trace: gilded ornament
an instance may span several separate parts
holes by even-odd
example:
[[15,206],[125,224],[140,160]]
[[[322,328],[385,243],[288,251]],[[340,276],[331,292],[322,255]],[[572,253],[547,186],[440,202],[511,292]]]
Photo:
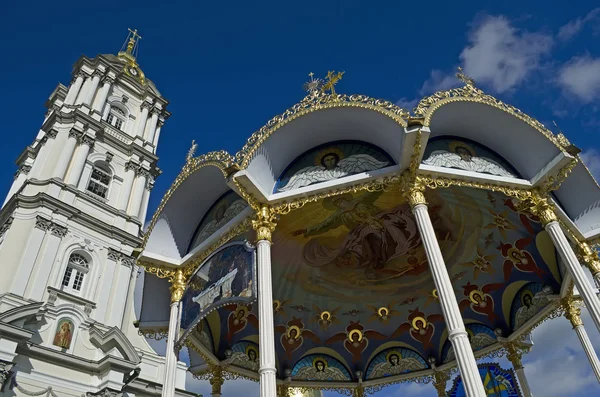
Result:
[[584,242],[578,242],[579,248],[578,256],[583,263],[589,268],[591,273],[595,276],[600,273],[600,259],[597,252],[592,249],[588,243]]
[[462,67],[457,67],[458,71],[455,75],[458,79],[465,83],[465,85],[471,87],[475,87],[475,83],[473,79],[466,75],[463,71]]
[[413,208],[421,204],[426,205],[427,203],[424,193],[425,189],[424,185],[418,182],[412,184],[408,189],[405,194],[406,194],[407,200],[411,208]]
[[580,302],[574,300],[572,295],[568,295],[567,297],[563,298],[562,302],[564,310],[564,315],[571,323],[574,329],[580,326],[583,326],[583,322],[580,315],[581,315]]
[[416,138],[410,163],[409,164],[409,174],[411,179],[415,179],[417,174],[418,169],[420,164],[420,156],[422,148],[421,140],[422,136],[421,128],[417,132]]
[[212,387],[212,394],[216,394],[219,395],[221,392],[221,386],[223,385],[224,381],[223,368],[219,365],[209,364],[210,371],[210,375],[209,382]]
[[195,153],[197,149],[197,145],[195,142],[195,140],[192,140],[192,143],[190,148],[186,156],[186,162],[189,162],[193,158]]
[[318,78],[314,79],[314,73],[310,72],[312,73],[309,73],[310,80],[303,85],[304,90],[308,93],[310,94],[317,95],[321,89],[323,85],[323,80]]
[[325,83],[322,87],[321,89],[323,92],[330,91],[331,96],[336,96],[335,90],[334,88],[337,83],[337,82],[341,80],[343,75],[346,72],[342,72],[328,71],[327,75],[325,79]]
[[183,270],[179,269],[176,271],[172,281],[171,280],[171,285],[170,289],[171,293],[171,303],[179,302],[182,298],[185,291],[187,281],[186,280]]
[[438,393],[439,396],[445,396],[446,394],[446,385],[450,377],[447,371],[434,371],[434,379],[433,383],[435,388]]
[[522,360],[522,357],[523,351],[517,346],[513,343],[508,343],[504,346],[507,352],[507,358],[512,364],[514,369],[519,369],[523,368],[521,358]]
[[277,217],[273,212],[272,209],[266,206],[262,206],[260,210],[256,215],[256,220],[252,220],[252,225],[257,235],[257,241],[265,240],[271,242],[272,232],[275,230]]

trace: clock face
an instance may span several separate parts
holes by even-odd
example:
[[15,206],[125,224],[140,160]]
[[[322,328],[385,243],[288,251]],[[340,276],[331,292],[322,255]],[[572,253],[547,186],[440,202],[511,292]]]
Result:
[[128,70],[131,75],[136,76],[138,75],[138,72],[136,68],[132,67],[131,66]]

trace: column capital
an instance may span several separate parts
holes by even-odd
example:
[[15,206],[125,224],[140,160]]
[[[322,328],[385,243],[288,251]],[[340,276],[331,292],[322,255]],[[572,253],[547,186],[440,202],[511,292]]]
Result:
[[97,69],[92,73],[92,77],[98,77],[99,79],[102,78],[102,77],[104,73],[101,71]]
[[577,245],[579,245],[579,249],[577,253],[580,258],[585,264],[589,269],[594,276],[600,273],[600,259],[597,252],[593,250],[587,242],[581,242]]
[[580,326],[583,326],[583,322],[580,316],[581,314],[580,303],[574,300],[571,295],[562,299],[562,304],[564,311],[564,316],[570,321],[573,328],[576,328]]
[[523,351],[513,343],[511,342],[505,344],[505,348],[507,352],[507,359],[512,363],[514,370],[523,368],[521,358],[522,360]]
[[52,224],[52,222],[51,221],[40,216],[36,216],[36,219],[35,228],[41,229],[41,230],[45,231],[49,230]]
[[49,129],[51,130],[47,131],[44,137],[46,137],[48,139],[53,139],[57,137],[58,131],[54,129]]
[[64,237],[65,237],[68,231],[67,227],[62,226],[55,223],[52,223],[50,227],[50,231],[52,235],[56,236],[62,239]]
[[159,127],[159,128],[163,126],[165,121],[164,119],[160,118],[159,119],[157,123],[157,127]]
[[153,106],[153,104],[147,101],[143,101],[141,105],[141,109],[144,109],[151,110]]
[[101,80],[103,84],[110,84],[110,85],[114,84],[115,80],[115,78],[107,74],[106,74]]
[[75,139],[80,140],[83,135],[83,132],[78,130],[74,128],[72,128],[69,132],[68,136],[69,138],[74,137]]
[[14,176],[15,180],[21,173],[25,174],[28,174],[30,171],[32,167],[30,165],[26,165],[24,164],[19,167]]
[[163,110],[156,107],[152,107],[152,110],[151,108],[150,112],[152,115],[156,115],[157,117],[161,115]]
[[95,139],[93,137],[87,136],[83,136],[81,139],[81,143],[86,145],[90,147],[90,150],[93,149],[95,143]]
[[427,202],[424,194],[425,190],[425,186],[416,180],[415,182],[411,183],[405,185],[405,195],[409,204],[411,208],[413,208],[420,204],[427,205]]
[[550,223],[558,220],[554,210],[554,206],[548,201],[548,196],[541,193],[537,191],[533,191],[530,197],[520,203],[517,207],[521,210],[529,211],[538,217],[543,225],[544,227]]
[[186,281],[182,269],[177,269],[179,270],[174,271],[173,275],[171,279],[171,285],[170,289],[171,293],[171,303],[175,303],[181,301],[185,290],[186,285]]
[[225,379],[224,379],[222,367],[218,365],[209,365],[210,371],[210,375],[209,382],[212,387],[212,394],[221,395],[221,387],[223,384]]
[[125,170],[126,172],[130,170],[137,171],[140,167],[139,165],[134,162],[130,161],[129,161],[125,163]]
[[256,214],[256,219],[252,221],[252,226],[256,232],[257,236],[257,241],[265,240],[271,242],[272,240],[272,232],[275,230],[277,217],[273,212],[272,209],[265,205],[261,207],[259,211]]
[[145,189],[149,191],[150,191],[153,189],[155,181],[154,177],[151,175],[149,175],[147,179],[145,185]]

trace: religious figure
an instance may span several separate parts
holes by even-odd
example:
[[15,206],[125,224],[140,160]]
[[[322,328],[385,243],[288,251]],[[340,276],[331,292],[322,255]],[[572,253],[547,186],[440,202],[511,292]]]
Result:
[[343,381],[348,380],[348,376],[337,367],[329,366],[326,357],[316,357],[313,361],[313,365],[301,367],[293,378],[298,380],[339,381]]
[[251,308],[250,306],[242,305],[231,305],[225,307],[233,312],[228,315],[228,340],[231,340],[234,334],[238,333],[244,330],[249,322],[254,328],[258,330],[258,319],[254,314],[250,312]]
[[319,267],[330,264],[345,269],[365,269],[365,275],[369,278],[376,278],[377,274],[389,278],[398,277],[414,269],[420,265],[416,261],[400,268],[385,268],[386,263],[396,258],[404,256],[412,249],[416,249],[419,244],[420,240],[416,225],[407,206],[399,206],[390,210],[382,210],[373,203],[382,192],[364,193],[355,198],[350,194],[339,195],[326,199],[322,205],[327,209],[331,209],[335,212],[321,223],[308,228],[295,231],[294,236],[302,235],[306,238],[316,236],[339,227],[346,227],[349,231],[344,240],[336,247],[327,246],[320,238],[310,239],[303,249],[304,262],[313,267]]
[[59,322],[57,326],[57,331],[54,338],[53,343],[54,345],[65,349],[69,349],[72,340],[73,324],[70,320],[65,319]]
[[222,200],[216,207],[214,211],[214,218],[207,222],[197,234],[192,248],[196,246],[204,241],[222,227],[226,224],[247,207],[247,203],[242,199],[239,199],[230,204],[226,200]]
[[508,281],[513,270],[514,269],[527,273],[535,273],[538,278],[544,278],[545,272],[538,267],[532,255],[527,250],[523,249],[532,242],[532,237],[525,237],[518,240],[514,244],[502,243],[497,247],[501,252],[505,259],[503,266],[504,280]]
[[485,157],[478,157],[474,149],[469,145],[463,142],[457,141],[452,141],[449,146],[450,151],[442,150],[433,151],[427,159],[422,164],[440,167],[451,168],[455,168],[474,172],[485,173],[504,177],[515,178],[517,177],[493,160]]
[[522,305],[515,314],[514,327],[515,330],[523,325],[549,303],[550,303],[553,292],[549,286],[544,286],[541,291],[537,292],[535,295],[529,290],[524,290],[521,294],[521,303]]
[[330,344],[343,341],[344,348],[352,355],[354,363],[360,361],[362,353],[366,350],[370,339],[381,340],[388,339],[385,335],[373,330],[366,330],[360,323],[360,321],[354,322],[350,321],[349,325],[346,327],[346,331],[335,335],[328,339],[325,343]]
[[330,311],[326,310],[322,310],[314,304],[313,309],[317,314],[313,318],[319,325],[321,329],[326,330],[330,326],[335,323],[335,324],[340,323],[339,319],[337,318],[337,314],[341,308],[339,307]]
[[231,355],[231,364],[235,365],[255,371],[258,371],[259,367],[258,352],[253,345],[248,345],[244,352],[239,351],[235,352]]
[[320,343],[320,339],[311,331],[304,328],[304,324],[301,319],[294,317],[292,320],[288,321],[286,325],[279,325],[275,326],[275,331],[282,334],[280,338],[280,342],[285,352],[288,359],[291,359],[292,353],[301,347],[304,342],[304,337],[306,337],[316,344]]
[[413,357],[403,357],[399,350],[392,350],[386,354],[386,361],[375,365],[369,375],[369,379],[381,378],[387,376],[398,375],[404,373],[428,368],[420,361]]
[[284,192],[310,185],[315,183],[327,181],[363,172],[381,169],[390,163],[386,161],[380,161],[367,154],[356,154],[343,158],[343,154],[340,150],[334,149],[330,149],[318,155],[316,159],[316,165],[303,168],[295,173],[284,186],[278,187],[277,192]]
[[399,312],[391,308],[396,305],[394,303],[390,303],[386,306],[377,307],[367,304],[367,305],[371,310],[372,314],[369,319],[369,322],[377,320],[381,323],[387,324],[393,316],[398,316]]
[[502,283],[495,283],[484,285],[481,289],[476,285],[469,282],[463,286],[463,292],[466,298],[459,303],[460,310],[463,311],[468,308],[477,314],[483,315],[487,317],[489,321],[493,324],[498,320],[498,317],[494,311],[495,307],[494,300],[490,293],[502,289],[505,285]]
[[401,324],[390,337],[392,339],[396,339],[406,332],[409,331],[410,336],[415,340],[423,344],[423,348],[427,350],[434,348],[431,340],[435,332],[435,327],[433,322],[438,322],[443,323],[444,321],[442,314],[432,314],[425,317],[425,313],[421,312],[417,307],[413,311],[409,310],[408,322]]

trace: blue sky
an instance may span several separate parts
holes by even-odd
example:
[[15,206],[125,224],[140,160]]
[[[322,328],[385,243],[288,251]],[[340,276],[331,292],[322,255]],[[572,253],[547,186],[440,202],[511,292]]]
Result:
[[[16,168],[13,161],[34,138],[44,117],[44,103],[58,82],[69,83],[72,64],[83,54],[116,53],[124,41],[127,28],[137,28],[143,37],[138,58],[142,69],[171,103],[169,108],[173,115],[164,126],[158,152],[163,175],[157,180],[150,203],[149,217],[181,167],[192,138],[199,142],[198,153],[226,148],[232,154],[242,146],[246,138],[272,117],[303,98],[302,85],[311,71],[320,76],[332,69],[347,72],[337,88],[338,92],[366,94],[412,107],[416,99],[456,83],[452,73],[461,64],[486,92],[514,105],[553,128],[554,119],[572,141],[584,150],[584,157],[597,176],[600,172],[600,152],[596,144],[600,122],[599,104],[600,96],[600,12],[595,1],[562,2],[522,1],[403,2],[395,1],[365,2],[354,1],[288,2],[188,2],[176,1],[30,2],[5,0],[0,7],[0,40],[4,56],[0,68],[3,92],[0,96],[2,151],[0,158],[0,188],[7,192]],[[531,381],[536,396],[580,396],[576,384],[570,392],[551,386],[560,367],[580,385],[591,375],[578,346],[564,351],[559,344],[545,352],[536,346],[527,372],[547,381]],[[563,323],[555,338],[573,338]],[[564,365],[568,357],[576,357],[578,365]],[[544,371],[551,359],[558,365]],[[589,331],[598,343],[595,329]],[[543,337],[552,340],[553,331]]]

